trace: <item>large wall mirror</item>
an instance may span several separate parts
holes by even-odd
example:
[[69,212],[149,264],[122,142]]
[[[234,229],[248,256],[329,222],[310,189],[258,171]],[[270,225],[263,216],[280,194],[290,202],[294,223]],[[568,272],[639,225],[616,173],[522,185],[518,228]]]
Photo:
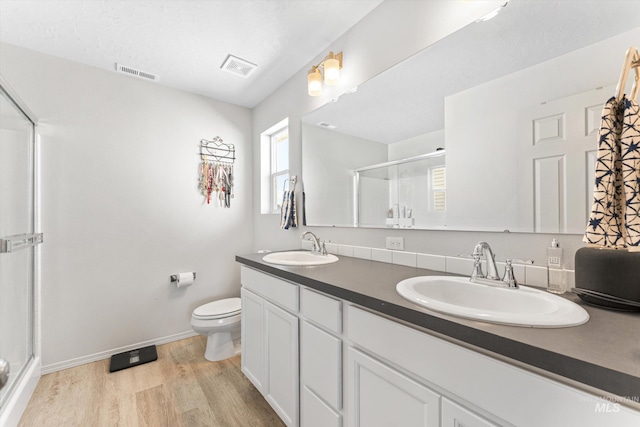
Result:
[[603,103],[613,96],[627,48],[640,45],[640,1],[536,1],[512,0],[495,19],[471,24],[364,83],[354,91],[302,117],[302,172],[306,196],[306,216],[308,225],[352,227],[372,227],[583,234],[590,209],[598,130]]

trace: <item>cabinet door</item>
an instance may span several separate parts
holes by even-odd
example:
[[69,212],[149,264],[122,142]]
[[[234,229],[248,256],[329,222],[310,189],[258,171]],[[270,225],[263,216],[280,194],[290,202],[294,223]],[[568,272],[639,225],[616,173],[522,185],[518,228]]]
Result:
[[347,396],[345,400],[347,408],[349,426],[368,427],[385,427],[392,426],[415,427],[434,427],[439,426],[440,416],[439,410],[440,396],[424,386],[384,364],[350,347],[348,353],[347,380]]
[[492,423],[477,415],[471,412],[465,408],[443,397],[442,402],[442,427],[497,427],[497,425]]
[[342,423],[342,419],[341,415],[337,413],[304,385],[301,385],[301,404],[300,425],[304,427],[341,427]]
[[298,318],[270,303],[265,301],[264,308],[266,327],[267,384],[265,398],[288,426],[296,426],[298,421],[299,383],[298,342]]
[[241,290],[242,305],[241,316],[241,370],[263,395],[265,392],[265,367],[266,369],[265,349],[264,300],[262,298],[243,288]]
[[304,321],[301,324],[301,351],[300,357],[301,363],[301,383],[309,388],[336,411],[340,411],[342,404],[342,383],[341,378],[342,372],[341,367],[342,363],[342,341],[326,332]]

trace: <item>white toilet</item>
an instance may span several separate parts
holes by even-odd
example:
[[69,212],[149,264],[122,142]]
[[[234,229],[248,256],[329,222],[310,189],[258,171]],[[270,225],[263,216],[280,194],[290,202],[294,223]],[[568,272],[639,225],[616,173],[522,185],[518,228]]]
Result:
[[219,361],[232,357],[237,353],[236,349],[240,336],[241,306],[241,298],[229,298],[211,302],[198,307],[193,312],[191,322],[192,327],[195,332],[208,337],[205,354],[205,358],[210,361]]

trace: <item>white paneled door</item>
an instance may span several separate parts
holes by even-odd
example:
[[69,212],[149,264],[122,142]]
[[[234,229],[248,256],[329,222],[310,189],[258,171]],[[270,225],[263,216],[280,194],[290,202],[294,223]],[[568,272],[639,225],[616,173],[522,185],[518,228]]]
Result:
[[519,228],[545,233],[567,233],[582,234],[586,228],[588,213],[591,208],[594,180],[595,157],[597,149],[597,133],[600,123],[602,109],[609,96],[614,92],[613,87],[605,87],[554,100],[543,102],[538,106],[523,110],[519,114],[518,167],[518,183]]

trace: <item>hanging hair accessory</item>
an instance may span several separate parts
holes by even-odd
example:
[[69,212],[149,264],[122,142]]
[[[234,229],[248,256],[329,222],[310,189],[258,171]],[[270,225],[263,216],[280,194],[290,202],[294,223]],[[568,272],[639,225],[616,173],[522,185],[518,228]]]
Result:
[[212,140],[201,139],[200,144],[200,155],[202,162],[199,167],[199,187],[200,191],[205,198],[207,204],[211,204],[211,195],[215,192],[221,207],[230,207],[230,200],[234,197],[233,190],[233,164],[235,161],[235,145],[224,143],[221,137],[217,136]]

